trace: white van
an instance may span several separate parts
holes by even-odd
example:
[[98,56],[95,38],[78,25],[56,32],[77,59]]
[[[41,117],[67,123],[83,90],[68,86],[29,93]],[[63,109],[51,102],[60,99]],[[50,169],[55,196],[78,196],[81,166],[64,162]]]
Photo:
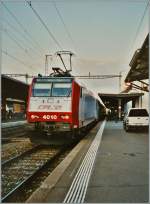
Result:
[[131,129],[136,129],[138,128],[142,130],[144,128],[148,128],[149,126],[149,115],[146,109],[144,108],[130,108],[128,112],[125,116],[123,122],[124,127],[125,131],[129,131]]

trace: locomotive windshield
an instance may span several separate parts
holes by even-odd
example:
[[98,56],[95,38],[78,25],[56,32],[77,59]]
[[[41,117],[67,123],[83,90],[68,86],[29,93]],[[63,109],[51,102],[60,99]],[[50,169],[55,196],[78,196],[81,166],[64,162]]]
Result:
[[33,96],[50,96],[51,93],[52,83],[35,83],[34,85],[33,92]]
[[36,97],[40,97],[43,96],[47,97],[52,96],[57,97],[55,96],[62,97],[67,97],[71,96],[72,86],[72,84],[70,83],[59,83],[55,82],[51,83],[42,83],[36,82],[38,83],[35,83],[33,88],[32,95]]
[[69,97],[71,94],[71,83],[53,83],[52,94],[52,96],[65,96]]

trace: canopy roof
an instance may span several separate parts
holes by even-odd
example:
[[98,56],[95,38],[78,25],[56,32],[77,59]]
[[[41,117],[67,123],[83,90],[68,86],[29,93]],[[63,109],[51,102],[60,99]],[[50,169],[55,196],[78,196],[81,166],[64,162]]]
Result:
[[149,34],[148,34],[141,48],[135,51],[135,52],[129,64],[131,68],[127,75],[125,79],[125,82],[131,82],[135,81],[144,80],[149,78],[149,68],[148,70],[149,64]]
[[116,94],[102,93],[97,94],[99,95],[99,96],[102,100],[102,101],[106,100],[114,102],[112,101],[118,101],[118,99],[123,99],[121,100],[125,103],[129,101],[137,98],[145,94],[143,93],[122,93]]

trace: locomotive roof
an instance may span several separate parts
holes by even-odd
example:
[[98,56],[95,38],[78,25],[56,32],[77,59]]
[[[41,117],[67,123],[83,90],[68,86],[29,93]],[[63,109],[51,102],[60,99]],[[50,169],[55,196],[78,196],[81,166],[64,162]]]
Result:
[[32,80],[39,82],[44,82],[45,81],[50,82],[59,81],[60,82],[65,81],[70,82],[75,78],[73,77],[56,77],[45,76],[41,77],[36,77]]
[[52,76],[36,76],[35,78],[37,79],[38,78],[42,79],[53,78],[53,79],[58,78],[64,79],[69,78],[76,78],[72,76],[70,77],[66,77],[54,76],[56,77]]

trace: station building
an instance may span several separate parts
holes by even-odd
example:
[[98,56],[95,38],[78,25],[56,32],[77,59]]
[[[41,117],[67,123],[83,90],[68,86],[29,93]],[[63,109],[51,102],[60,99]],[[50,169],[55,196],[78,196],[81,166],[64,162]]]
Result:
[[2,96],[1,111],[2,115],[2,121],[12,120],[25,119],[26,115],[26,109],[27,103],[28,91],[29,85],[25,83],[15,79],[9,77],[5,75],[3,75],[1,76]]

